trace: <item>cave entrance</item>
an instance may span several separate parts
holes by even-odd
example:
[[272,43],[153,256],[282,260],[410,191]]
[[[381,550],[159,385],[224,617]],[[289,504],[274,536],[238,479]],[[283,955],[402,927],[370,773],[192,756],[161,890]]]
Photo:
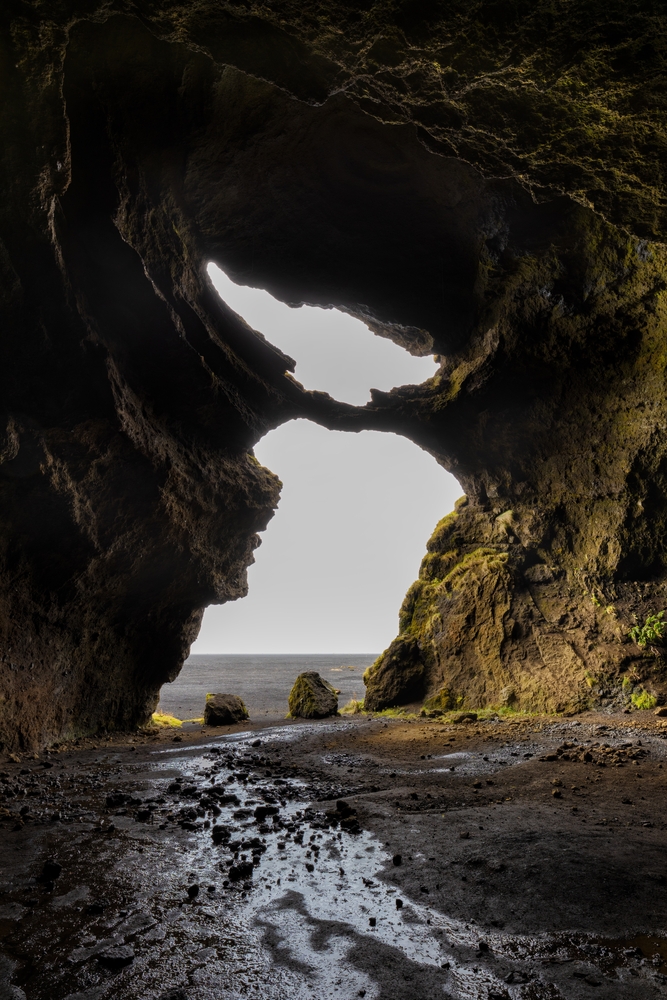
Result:
[[[341,690],[340,705],[350,697],[364,698],[363,671],[394,638],[398,611],[407,588],[416,577],[426,542],[439,518],[451,510],[461,490],[457,480],[410,440],[394,434],[370,431],[351,433],[328,430],[307,420],[292,420],[266,435],[254,449],[258,460],[283,480],[281,502],[249,570],[249,594],[244,600],[209,607],[190,657],[175,683],[163,687],[161,709],[182,718],[200,715],[206,691],[228,689],[246,698],[258,715],[285,713],[290,684],[301,669],[317,669]],[[346,402],[361,406],[368,401],[370,387],[387,390],[397,385],[424,381],[437,370],[433,357],[414,357],[391,341],[373,334],[361,321],[338,310],[309,307],[291,308],[262,290],[234,284],[215,264],[208,271],[224,302],[297,362],[295,377],[309,389],[323,390]]]

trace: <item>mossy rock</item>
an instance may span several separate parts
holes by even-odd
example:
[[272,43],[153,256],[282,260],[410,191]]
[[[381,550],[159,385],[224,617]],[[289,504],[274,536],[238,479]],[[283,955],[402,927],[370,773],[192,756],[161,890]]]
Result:
[[221,693],[223,694],[207,694],[206,699],[204,721],[206,725],[215,726],[231,725],[248,719],[250,714],[241,698],[235,695]]
[[371,667],[366,670],[363,677],[367,689],[364,701],[366,710],[377,711],[392,707],[409,704],[422,698],[424,693],[425,679],[425,666],[419,642],[413,636],[399,636]]
[[449,711],[455,708],[457,703],[457,699],[448,688],[442,688],[438,693],[425,701],[423,707],[426,712],[444,712]]
[[299,674],[290,692],[289,699],[289,714],[295,718],[322,718],[338,714],[338,697],[335,688],[315,671],[310,671]]

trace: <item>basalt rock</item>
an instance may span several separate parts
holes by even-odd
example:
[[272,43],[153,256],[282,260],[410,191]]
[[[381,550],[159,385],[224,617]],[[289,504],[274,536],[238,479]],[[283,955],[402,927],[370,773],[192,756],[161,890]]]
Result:
[[[571,707],[662,684],[662,658],[628,643],[628,623],[665,603],[667,502],[665,284],[665,13],[658,2],[460,4],[409,0],[388,4],[130,0],[7,0],[0,15],[0,318],[0,739],[19,748],[65,735],[147,722],[163,683],[176,677],[207,604],[242,598],[252,554],[279,498],[279,482],[251,453],[267,430],[298,416],[341,430],[379,429],[408,435],[458,477],[469,501],[455,523],[439,527],[401,619],[401,640],[369,679],[369,705],[447,692],[456,701]],[[375,395],[360,409],[303,390],[291,374],[295,365],[217,299],[204,268],[214,259],[236,280],[264,287],[286,302],[340,306],[416,354],[435,352],[443,364],[427,383]]]
[[338,697],[335,689],[315,671],[309,671],[299,674],[289,694],[289,714],[295,718],[322,718],[338,714]]
[[207,696],[204,713],[204,721],[206,725],[216,726],[229,725],[245,720],[249,718],[247,709],[241,698],[235,695],[225,694],[216,694]]

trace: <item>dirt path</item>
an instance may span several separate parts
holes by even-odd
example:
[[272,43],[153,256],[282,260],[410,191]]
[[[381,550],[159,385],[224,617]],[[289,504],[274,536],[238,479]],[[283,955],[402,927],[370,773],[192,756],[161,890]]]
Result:
[[617,1000],[646,1000],[667,995],[666,729],[652,715],[638,714],[457,724],[362,717],[191,734],[89,741],[29,760],[8,760],[1,765],[2,813],[0,895],[0,998],[39,1000],[204,1000],[312,998],[523,1000],[572,1000],[592,996]]

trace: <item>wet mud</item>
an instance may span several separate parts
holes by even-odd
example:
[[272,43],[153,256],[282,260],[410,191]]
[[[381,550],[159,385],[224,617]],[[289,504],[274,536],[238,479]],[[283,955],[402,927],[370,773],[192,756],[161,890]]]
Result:
[[461,724],[363,717],[184,734],[123,738],[66,747],[33,759],[7,759],[0,766],[0,997],[15,1000],[209,1000],[303,998],[569,1000],[587,997],[633,1000],[667,996],[667,873],[665,800],[667,731],[649,715],[585,716],[574,720],[524,719]]

